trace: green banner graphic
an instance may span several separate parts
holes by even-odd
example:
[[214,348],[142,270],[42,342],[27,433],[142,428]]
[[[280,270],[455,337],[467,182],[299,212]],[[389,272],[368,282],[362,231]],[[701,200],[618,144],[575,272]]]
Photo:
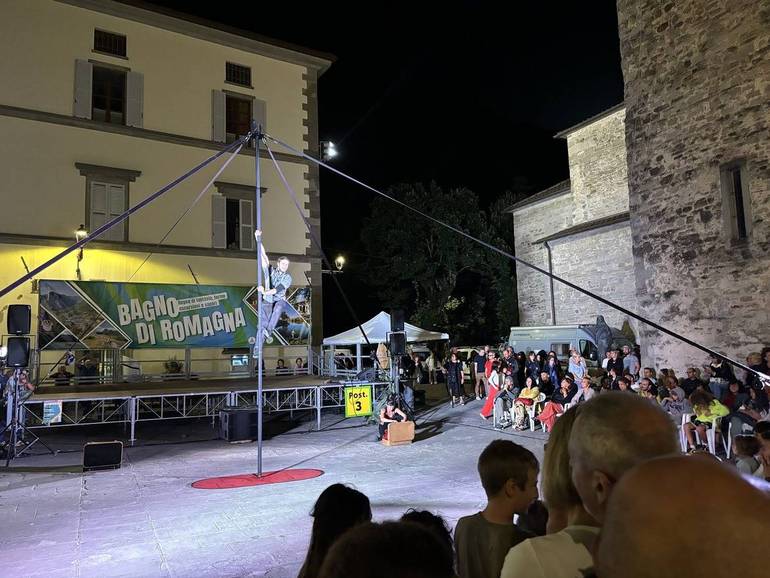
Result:
[[[254,287],[244,286],[125,283],[62,281],[45,280],[39,283],[40,302],[38,339],[41,349],[97,349],[209,347],[248,348],[253,341],[258,323],[256,309],[257,292]],[[308,345],[310,337],[310,287],[298,287],[287,292],[287,305],[273,333],[264,345]]]

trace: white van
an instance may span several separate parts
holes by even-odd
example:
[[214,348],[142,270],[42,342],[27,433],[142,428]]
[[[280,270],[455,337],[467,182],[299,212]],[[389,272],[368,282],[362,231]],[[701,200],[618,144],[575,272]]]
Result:
[[[555,351],[560,360],[564,361],[568,359],[570,349],[578,349],[589,365],[600,365],[596,343],[596,325],[590,324],[581,324],[579,325],[545,326],[535,327],[511,327],[508,343],[516,352],[523,351],[527,353],[531,351]],[[618,329],[612,327],[612,345],[621,348],[625,345],[634,346],[633,342]]]

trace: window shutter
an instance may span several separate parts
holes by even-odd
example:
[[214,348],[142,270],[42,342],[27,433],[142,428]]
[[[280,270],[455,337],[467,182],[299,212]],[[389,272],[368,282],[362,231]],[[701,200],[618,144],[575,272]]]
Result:
[[263,131],[267,130],[266,117],[266,102],[258,99],[254,99],[253,104],[253,117],[257,124],[261,124]]
[[90,199],[90,209],[89,230],[92,232],[104,225],[107,221],[108,208],[107,193],[107,185],[103,183],[91,182]]
[[73,113],[75,117],[92,119],[92,97],[93,67],[91,63],[85,60],[77,59],[75,63],[74,100],[74,108]]
[[226,197],[216,194],[212,196],[212,247],[217,248],[226,248],[227,239],[226,218]]
[[[111,220],[120,215],[125,211],[125,189],[124,185],[108,184],[108,193],[109,209],[108,220]],[[125,220],[115,225],[106,233],[105,239],[120,241],[125,240],[125,232],[126,222]]]
[[126,126],[143,127],[143,74],[138,72],[133,72],[129,71],[126,76]]
[[245,250],[254,250],[255,244],[253,217],[253,202],[249,200],[242,200],[239,201],[240,221],[240,249]]
[[219,90],[212,90],[212,140],[216,142],[225,142],[226,138],[226,97],[225,93]]

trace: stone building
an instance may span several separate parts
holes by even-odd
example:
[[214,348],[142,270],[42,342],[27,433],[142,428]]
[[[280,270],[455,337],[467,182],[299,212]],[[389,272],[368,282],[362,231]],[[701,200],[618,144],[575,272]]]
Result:
[[[635,299],[635,291],[628,204],[628,193],[624,123],[625,111],[621,105],[556,135],[567,140],[570,178],[524,200],[509,208],[513,214],[517,256],[604,297],[627,305]],[[520,318],[522,325],[555,325],[593,323],[598,315],[604,315],[609,325],[621,328],[626,320],[625,316],[525,266],[517,264]]]
[[[567,139],[571,178],[512,207],[518,256],[561,275],[676,332],[743,362],[748,353],[770,344],[770,54],[770,3],[739,0],[703,3],[696,0],[673,2],[618,0],[618,10],[625,92],[623,105],[557,135]],[[598,312],[605,315],[610,325],[621,326],[623,316],[555,283],[553,287],[545,276],[518,265],[521,324],[592,322]],[[702,365],[707,359],[701,351],[640,324],[635,324],[645,364],[682,369],[689,364]]]
[[[618,11],[625,93],[630,208],[638,307],[641,313],[678,332],[740,360],[770,342],[770,2],[742,0],[660,2],[656,0],[618,0]],[[704,355],[672,338],[642,329],[643,354],[659,366],[681,366],[685,360],[702,360]]]

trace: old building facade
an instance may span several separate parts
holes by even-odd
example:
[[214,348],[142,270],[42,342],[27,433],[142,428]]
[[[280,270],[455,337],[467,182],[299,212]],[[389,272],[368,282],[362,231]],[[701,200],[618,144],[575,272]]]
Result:
[[[743,361],[749,352],[770,344],[770,3],[747,0],[708,2],[693,0],[667,2],[619,0],[618,5],[619,24],[625,92],[629,193],[638,304],[641,312],[665,326]],[[670,337],[642,329],[643,353],[659,366],[679,366],[685,360],[703,360],[703,354]]]
[[[331,57],[202,21],[107,0],[7,0],[0,5],[0,86],[0,188],[5,217],[0,225],[0,285],[5,286],[24,274],[22,257],[31,270],[74,242],[74,232],[81,224],[91,231],[166,185],[247,131],[252,117],[264,124],[266,131],[304,152],[318,153],[317,79],[331,63]],[[157,243],[213,176],[225,158],[194,175],[102,237],[89,243],[79,264],[75,254],[66,257],[40,275],[45,279],[75,279],[77,270],[84,280],[245,285],[256,282],[256,262],[254,250],[255,149],[245,146],[160,247]],[[302,221],[264,150],[261,158],[264,243],[272,256],[288,255],[295,284],[313,286],[314,343],[322,341],[321,262]],[[283,172],[300,198],[311,224],[320,230],[320,203],[317,168],[298,156],[275,148]],[[30,303],[35,312],[37,298],[29,282],[0,302],[2,308],[11,303]],[[154,255],[139,268],[149,252]]]
[[[770,343],[770,65],[770,5],[754,2],[662,2],[619,0],[618,9],[625,93],[623,105],[557,135],[568,140],[570,179],[512,207],[518,256],[542,267],[551,271],[678,333],[739,360]],[[556,283],[553,287],[545,276],[518,265],[521,324],[592,323],[599,312],[616,328],[628,320],[622,315]],[[631,323],[641,345],[645,364],[681,369],[707,361],[703,352],[641,324]]]

